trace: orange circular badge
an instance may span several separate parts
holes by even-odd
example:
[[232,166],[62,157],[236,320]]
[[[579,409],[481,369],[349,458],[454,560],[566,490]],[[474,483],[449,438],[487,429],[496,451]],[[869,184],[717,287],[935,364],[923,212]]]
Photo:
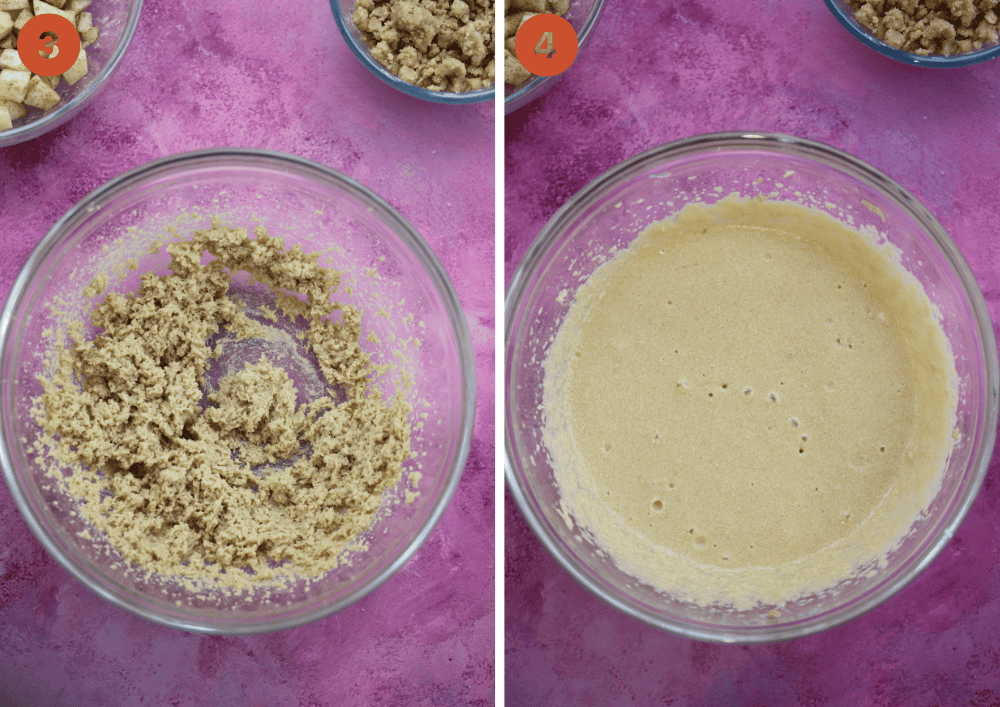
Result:
[[515,36],[515,52],[518,60],[528,72],[541,76],[552,76],[562,73],[572,65],[578,53],[578,38],[575,30],[569,22],[560,16],[552,14],[538,14],[528,19],[521,24]]
[[80,37],[75,26],[67,18],[54,14],[39,14],[25,23],[19,34],[17,51],[21,62],[32,72],[41,76],[56,76],[64,73],[71,68],[79,56],[81,49]]

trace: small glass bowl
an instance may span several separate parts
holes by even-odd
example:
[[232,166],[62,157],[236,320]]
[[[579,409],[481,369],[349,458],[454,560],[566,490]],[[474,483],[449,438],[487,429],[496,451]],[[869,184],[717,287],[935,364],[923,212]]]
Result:
[[[153,621],[186,630],[223,634],[257,633],[294,627],[336,612],[368,594],[398,570],[428,537],[456,489],[469,452],[475,406],[475,369],[463,310],[444,270],[423,239],[389,204],[359,183],[318,164],[287,155],[255,150],[222,149],[189,153],[157,160],[114,179],[85,197],[61,218],[37,246],[13,284],[0,320],[0,450],[4,478],[23,517],[46,550],[78,580],[109,602]],[[30,449],[40,430],[28,412],[41,387],[35,377],[47,367],[52,354],[45,332],[65,325],[52,310],[53,301],[83,322],[92,303],[79,293],[97,273],[125,273],[111,289],[134,293],[144,272],[166,273],[169,257],[164,248],[148,251],[172,227],[185,238],[196,228],[206,228],[217,214],[227,226],[253,228],[259,223],[290,246],[321,253],[320,262],[345,273],[336,300],[363,307],[362,329],[376,334],[382,343],[361,339],[374,364],[394,361],[395,341],[418,335],[422,345],[407,348],[414,390],[406,395],[415,403],[414,417],[430,411],[422,426],[414,426],[411,443],[415,457],[405,462],[402,482],[383,493],[383,504],[371,528],[360,536],[369,546],[320,578],[247,601],[237,595],[197,596],[177,583],[126,571],[120,553],[72,509],[78,504],[52,483]],[[241,359],[256,363],[263,348],[283,356],[288,346],[250,340],[229,344],[219,366],[242,371]],[[242,273],[234,276],[230,292],[251,304],[260,288]],[[421,475],[415,498],[407,498],[409,473],[418,468]],[[378,303],[398,311],[391,319],[376,313]],[[301,392],[300,369],[287,369]],[[132,269],[128,259],[137,258],[138,270]],[[95,540],[80,538],[89,529]]]
[[99,0],[86,9],[93,14],[93,24],[99,29],[99,40],[86,49],[89,72],[71,88],[64,80],[56,89],[62,99],[56,107],[47,113],[30,107],[24,118],[14,121],[14,126],[11,130],[0,132],[0,148],[20,143],[42,135],[68,121],[103,89],[128,47],[138,22],[143,0]]
[[840,23],[856,38],[867,46],[888,57],[905,64],[935,68],[959,67],[987,61],[1000,55],[1000,43],[989,44],[976,51],[948,56],[940,55],[920,55],[892,47],[877,38],[857,21],[854,10],[847,4],[846,0],[824,0],[827,6]]
[[374,75],[390,86],[408,95],[431,102],[450,104],[467,104],[491,100],[495,94],[495,84],[478,90],[460,93],[435,91],[409,84],[390,72],[373,58],[369,48],[351,18],[356,0],[329,0],[336,23],[345,41],[359,61]]
[[[525,255],[508,288],[505,307],[505,473],[508,486],[525,519],[545,547],[574,578],[608,604],[646,623],[693,639],[732,643],[764,643],[809,635],[850,620],[888,599],[921,572],[953,536],[983,484],[997,437],[999,379],[996,338],[982,294],[958,249],[935,218],[895,181],[849,155],[821,144],[783,135],[725,133],[685,139],[644,152],[601,175],[569,200],[549,221]],[[957,422],[960,438],[950,456],[937,496],[881,570],[838,585],[833,591],[779,607],[780,617],[769,616],[770,606],[743,612],[688,604],[658,592],[621,571],[607,555],[567,525],[561,514],[559,490],[542,437],[544,419],[541,407],[546,352],[573,299],[562,294],[575,291],[596,268],[599,257],[625,247],[649,225],[672,215],[693,199],[709,204],[724,197],[714,186],[739,183],[742,195],[798,201],[796,194],[821,194],[824,210],[836,219],[850,214],[855,229],[874,228],[902,251],[902,265],[919,280],[942,314],[942,326],[953,352],[959,380]]]
[[[577,32],[579,52],[583,52],[590,39],[603,11],[604,0],[571,0],[569,12],[564,16]],[[524,106],[537,98],[554,85],[562,73],[554,76],[534,76],[524,83],[516,87],[505,85],[505,97],[504,112],[507,114]],[[502,58],[503,41],[497,43],[498,49],[498,62]],[[573,71],[572,65],[568,71]]]

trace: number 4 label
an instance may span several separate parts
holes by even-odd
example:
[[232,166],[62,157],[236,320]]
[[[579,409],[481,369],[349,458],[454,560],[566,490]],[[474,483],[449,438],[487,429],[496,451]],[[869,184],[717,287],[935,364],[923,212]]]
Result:
[[547,31],[542,34],[534,51],[537,54],[543,54],[547,55],[547,58],[551,58],[555,52],[553,44],[553,32]]
[[573,64],[578,52],[578,39],[575,29],[565,18],[549,13],[541,13],[524,20],[518,29],[515,38],[515,52],[518,62],[528,71],[537,76],[554,76],[563,72]]

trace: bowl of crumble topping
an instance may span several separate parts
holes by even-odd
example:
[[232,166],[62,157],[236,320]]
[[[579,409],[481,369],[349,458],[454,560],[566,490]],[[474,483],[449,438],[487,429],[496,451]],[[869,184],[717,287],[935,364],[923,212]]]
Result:
[[884,0],[824,0],[831,12],[850,33],[864,44],[885,56],[906,64],[936,68],[964,66],[989,60],[999,55],[998,32],[1000,25],[1000,9],[998,0],[914,0],[904,3],[891,3]]
[[359,61],[373,74],[385,83],[410,96],[437,103],[456,104],[476,103],[494,98],[495,77],[494,0],[435,0],[431,3],[412,0],[330,0],[335,20],[343,38]]

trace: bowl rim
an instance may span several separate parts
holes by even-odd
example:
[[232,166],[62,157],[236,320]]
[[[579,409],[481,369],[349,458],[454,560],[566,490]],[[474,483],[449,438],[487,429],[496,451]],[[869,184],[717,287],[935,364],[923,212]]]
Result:
[[[859,617],[894,596],[930,564],[954,535],[977,497],[986,476],[996,444],[1000,393],[1000,362],[998,358],[997,341],[983,295],[965,259],[941,224],[904,188],[881,171],[840,150],[818,142],[779,133],[723,132],[685,138],[654,147],[611,168],[583,187],[556,211],[529,247],[510,280],[505,299],[504,402],[504,471],[506,486],[526,522],[546,550],[569,575],[591,593],[614,608],[649,625],[688,638],[709,642],[751,644],[777,642],[812,635]],[[510,398],[512,394],[512,355],[518,309],[530,294],[526,284],[558,236],[612,179],[632,177],[654,162],[661,167],[665,159],[701,153],[716,153],[729,150],[783,152],[790,148],[803,151],[798,154],[865,178],[907,209],[943,253],[962,286],[974,318],[982,350],[985,394],[978,463],[972,458],[965,472],[972,478],[955,500],[939,535],[928,542],[891,581],[862,596],[854,606],[831,609],[817,616],[782,625],[757,627],[719,627],[668,618],[639,609],[634,603],[608,592],[547,533],[545,524],[520,483],[514,466],[513,429],[510,412]]]
[[486,101],[494,98],[495,94],[496,78],[491,86],[473,91],[459,93],[453,92],[437,92],[407,83],[390,72],[373,58],[367,46],[362,46],[355,35],[353,26],[343,12],[338,0],[330,0],[331,9],[338,28],[347,45],[362,64],[372,73],[388,85],[407,95],[430,102],[444,104],[468,104]]
[[169,615],[159,611],[150,611],[90,577],[74,556],[64,553],[42,528],[14,474],[8,439],[11,430],[6,416],[0,408],[0,464],[6,484],[22,517],[33,534],[51,556],[78,581],[108,602],[138,616],[165,626],[215,635],[242,635],[277,631],[298,626],[329,616],[368,595],[396,573],[419,549],[436,526],[455,493],[467,462],[474,428],[477,395],[475,366],[467,324],[458,296],[438,258],[412,225],[384,199],[354,179],[307,159],[273,151],[243,148],[201,149],[165,157],[146,163],[112,179],[86,195],[58,220],[33,250],[15,279],[0,315],[0,371],[9,369],[11,331],[14,315],[32,275],[76,219],[97,208],[106,198],[143,184],[147,180],[166,175],[182,175],[193,168],[251,166],[303,175],[331,184],[376,210],[391,223],[397,236],[424,265],[425,270],[438,292],[448,316],[461,364],[461,405],[456,437],[456,453],[440,495],[433,502],[422,525],[401,552],[377,572],[365,578],[354,591],[336,601],[273,619],[239,623],[184,617],[183,612]]
[[994,43],[973,52],[951,55],[929,55],[925,56],[894,48],[877,38],[859,24],[854,15],[845,4],[843,0],[824,0],[825,4],[841,24],[857,39],[870,48],[885,56],[907,65],[934,68],[949,68],[970,65],[987,61],[1000,55],[1000,42]]
[[[504,113],[508,114],[527,105],[543,94],[557,80],[565,74],[565,72],[552,76],[541,76],[535,75],[508,94],[505,87],[504,108]],[[604,5],[604,0],[595,0],[578,34],[578,52],[582,52],[591,40],[593,32],[603,13]]]
[[107,63],[88,85],[74,97],[51,112],[45,114],[40,118],[0,133],[0,149],[36,138],[62,125],[88,104],[90,100],[101,92],[130,45],[140,17],[143,0],[130,0],[128,13],[122,35]]

